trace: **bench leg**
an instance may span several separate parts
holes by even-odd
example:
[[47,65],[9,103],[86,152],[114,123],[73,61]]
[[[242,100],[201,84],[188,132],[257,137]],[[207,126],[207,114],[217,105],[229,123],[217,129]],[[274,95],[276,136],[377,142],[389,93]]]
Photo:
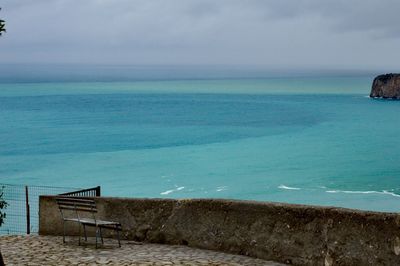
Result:
[[81,245],[81,226],[82,226],[79,222],[79,231],[78,240],[78,244]]
[[99,229],[102,245],[103,244],[104,246],[104,239],[103,241],[102,230],[100,226]]
[[96,248],[98,248],[98,234],[99,230],[96,226],[95,240],[96,238]]
[[121,247],[120,238],[119,231],[117,227],[116,232],[117,230],[117,235],[118,243],[119,247]]
[[87,242],[87,235],[86,228],[85,224],[83,224],[84,234],[85,241]]
[[63,243],[65,243],[65,222],[63,219]]

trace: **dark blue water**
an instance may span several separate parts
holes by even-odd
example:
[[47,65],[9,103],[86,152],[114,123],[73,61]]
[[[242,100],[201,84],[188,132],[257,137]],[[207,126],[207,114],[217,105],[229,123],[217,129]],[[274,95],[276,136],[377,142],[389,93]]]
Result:
[[0,108],[2,125],[0,135],[3,140],[0,144],[0,155],[31,155],[65,153],[83,153],[146,149],[225,142],[243,138],[256,137],[282,133],[291,128],[302,128],[311,126],[328,119],[328,115],[314,112],[312,101],[324,101],[324,96],[315,97],[305,96],[244,95],[192,94],[103,94],[99,95],[78,95],[17,97],[0,97]]

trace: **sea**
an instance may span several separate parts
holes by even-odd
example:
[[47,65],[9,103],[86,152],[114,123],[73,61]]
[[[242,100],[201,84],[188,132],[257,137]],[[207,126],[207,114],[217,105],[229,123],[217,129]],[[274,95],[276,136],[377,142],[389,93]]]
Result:
[[85,188],[100,185],[104,196],[151,198],[219,198],[296,203],[393,212],[400,211],[400,101],[372,99],[368,97],[375,73],[332,72],[288,72],[234,69],[181,67],[111,67],[31,66],[10,65],[0,67],[0,183]]

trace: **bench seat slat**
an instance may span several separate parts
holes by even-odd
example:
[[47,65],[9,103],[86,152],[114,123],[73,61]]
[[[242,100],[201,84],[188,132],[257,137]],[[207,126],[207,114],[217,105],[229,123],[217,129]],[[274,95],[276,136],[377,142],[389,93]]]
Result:
[[80,206],[95,207],[95,203],[88,203],[72,202],[58,202],[59,205],[75,206]]
[[81,203],[86,204],[84,203],[89,204],[95,204],[95,202],[94,200],[86,199],[75,198],[75,199],[71,197],[72,198],[58,198],[56,199],[58,203],[74,203],[78,204]]
[[66,218],[63,220],[68,221],[79,222],[83,224],[90,225],[96,225],[100,226],[105,225],[120,225],[120,223],[111,221],[96,220],[89,218],[79,218],[81,219],[75,218]]
[[69,210],[74,211],[85,212],[96,213],[97,211],[97,209],[95,208],[86,207],[72,206],[59,206],[59,209],[64,210]]
[[62,197],[57,197],[56,199],[57,201],[62,200],[81,201],[89,201],[93,202],[95,200],[92,198],[84,197],[68,196],[64,196]]

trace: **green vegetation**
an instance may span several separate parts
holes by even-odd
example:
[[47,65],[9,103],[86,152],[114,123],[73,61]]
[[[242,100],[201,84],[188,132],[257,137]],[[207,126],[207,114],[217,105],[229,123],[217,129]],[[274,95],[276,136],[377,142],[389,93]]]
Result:
[[[7,207],[7,203],[3,198],[3,187],[0,192],[0,227],[4,222],[5,217],[6,219],[6,214],[3,212],[1,211]],[[5,21],[1,19],[0,20],[0,37],[4,31],[5,32],[6,32],[5,25]],[[0,250],[0,265],[4,265],[4,261]],[[1,7],[0,9],[1,11]]]
[[[5,25],[5,21],[1,19],[0,20],[0,37],[4,31],[5,32],[6,32]],[[0,9],[1,11],[1,7]],[[1,226],[1,222],[0,224]]]
[[0,190],[0,227],[3,224],[6,217],[6,213],[3,212],[2,210],[3,210],[7,207],[8,203],[3,199],[3,194],[4,194],[3,190],[4,188],[3,186]]

